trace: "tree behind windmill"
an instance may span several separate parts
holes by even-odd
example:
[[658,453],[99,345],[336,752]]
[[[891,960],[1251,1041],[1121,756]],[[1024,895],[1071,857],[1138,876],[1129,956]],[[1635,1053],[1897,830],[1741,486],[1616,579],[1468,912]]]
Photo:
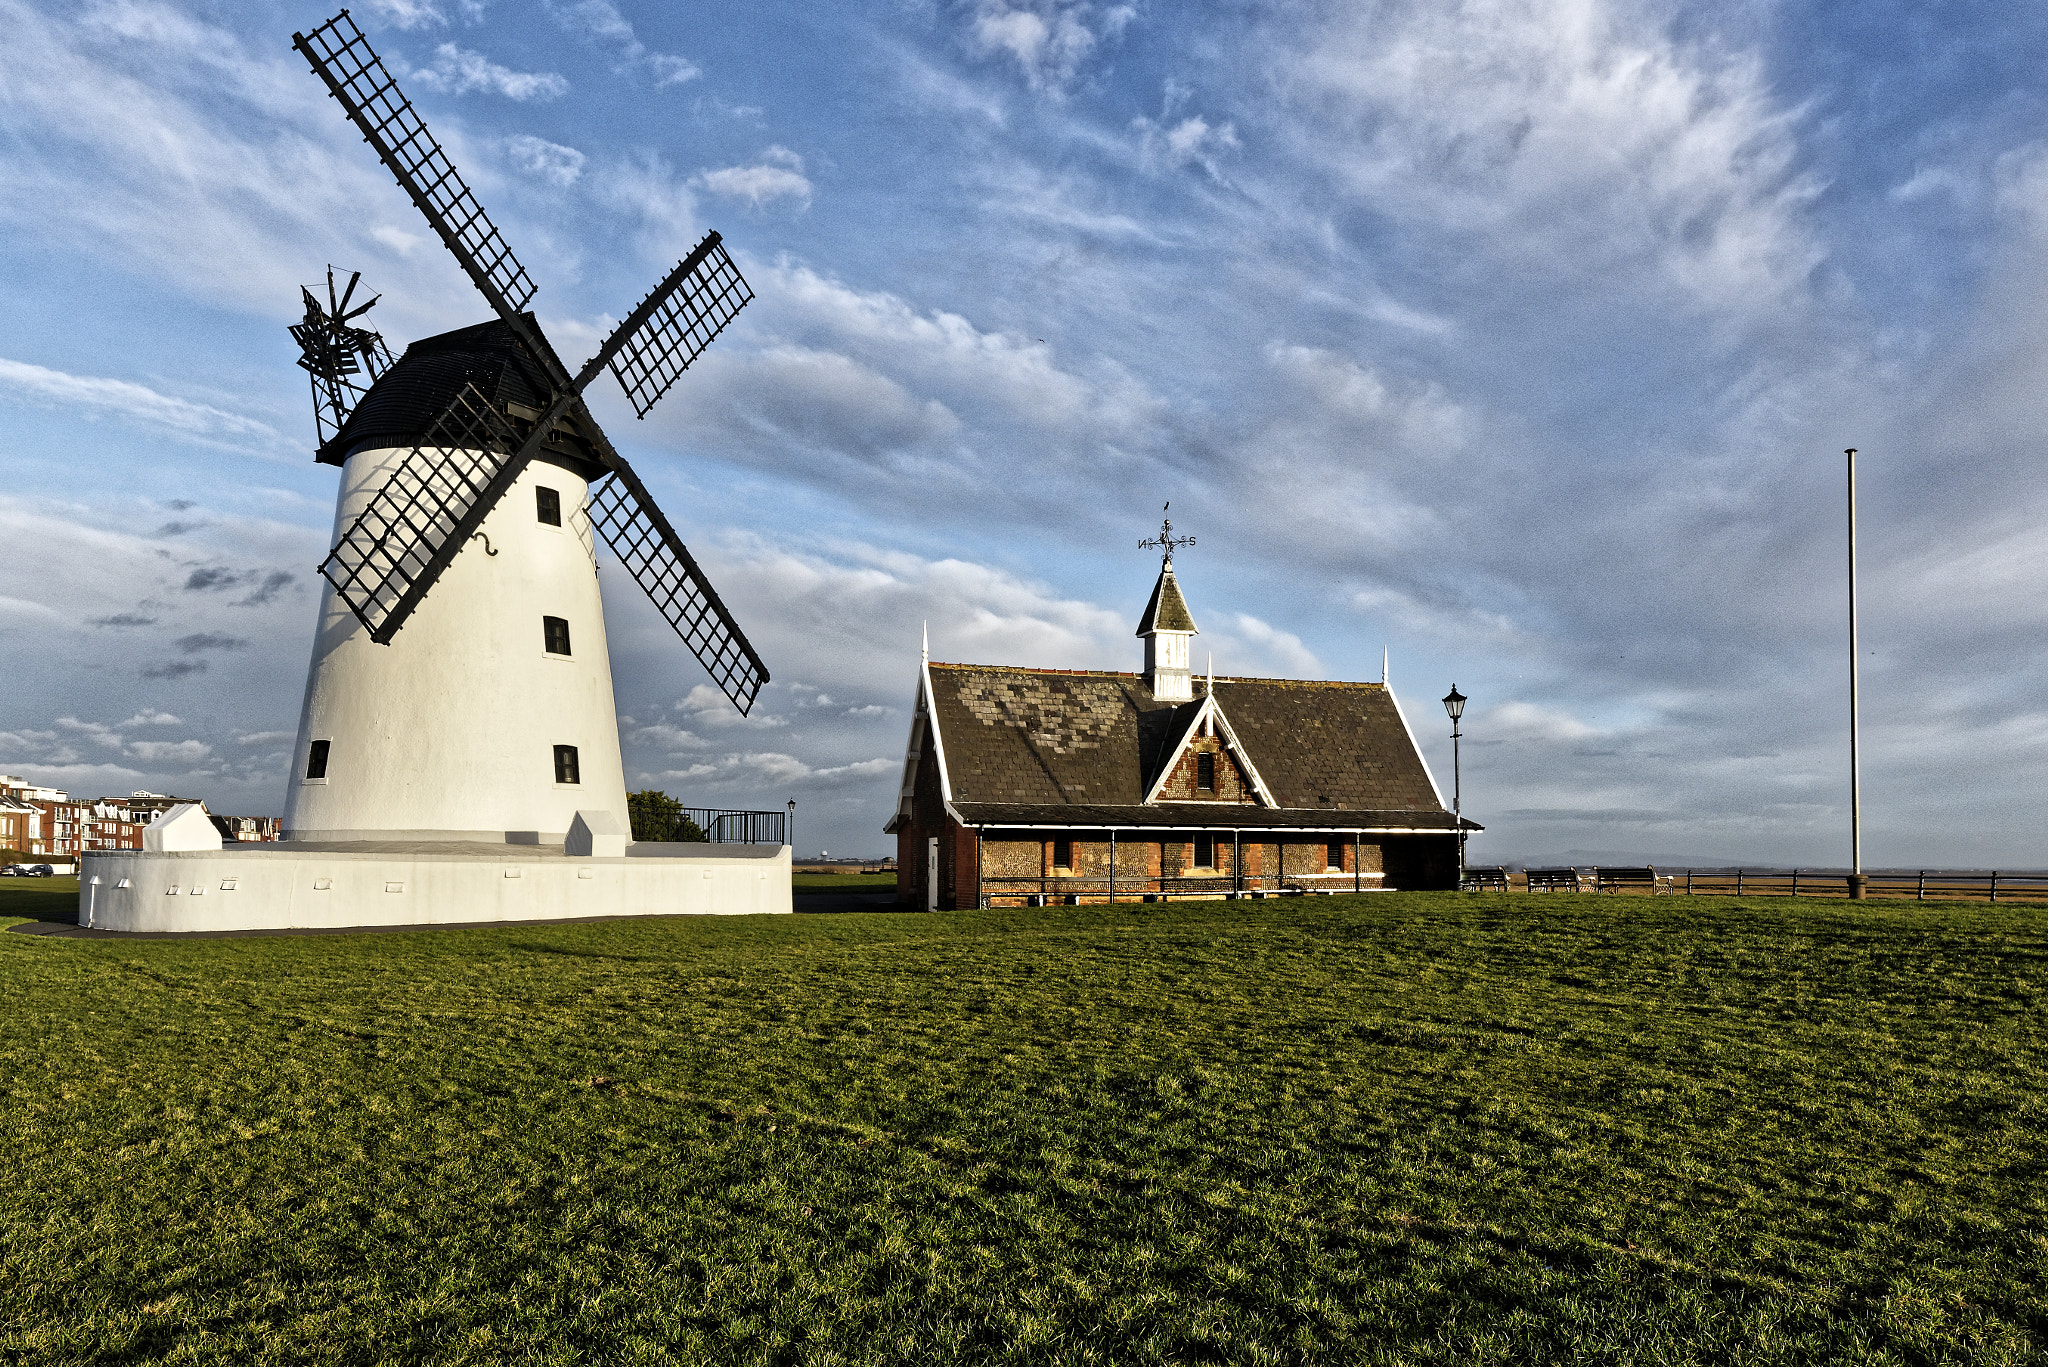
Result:
[[633,840],[672,843],[694,843],[707,841],[707,835],[701,827],[686,815],[683,806],[662,790],[641,790],[628,795],[628,807]]

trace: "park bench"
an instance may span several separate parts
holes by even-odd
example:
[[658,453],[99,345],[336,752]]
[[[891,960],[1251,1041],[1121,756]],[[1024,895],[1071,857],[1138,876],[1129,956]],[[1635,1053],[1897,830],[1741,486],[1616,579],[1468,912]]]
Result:
[[1460,891],[1508,891],[1508,873],[1505,866],[1466,867],[1460,881]]
[[1594,871],[1594,892],[1599,893],[1616,893],[1633,890],[1644,890],[1654,894],[1660,890],[1659,880],[1654,867],[1596,867]]
[[1580,886],[1579,874],[1576,868],[1532,868],[1525,871],[1527,890],[1531,892],[1578,891]]

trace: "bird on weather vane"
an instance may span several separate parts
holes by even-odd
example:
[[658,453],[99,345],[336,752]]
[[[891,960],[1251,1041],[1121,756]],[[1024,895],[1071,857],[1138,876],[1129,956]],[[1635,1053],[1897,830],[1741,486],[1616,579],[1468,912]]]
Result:
[[[1141,541],[1139,545],[1141,549],[1148,548],[1162,549],[1164,556],[1164,565],[1170,568],[1175,547],[1194,545],[1197,539],[1191,536],[1176,538],[1172,535],[1172,525],[1169,517],[1163,517],[1161,533],[1158,537]],[[1163,514],[1170,511],[1170,501],[1163,506]]]

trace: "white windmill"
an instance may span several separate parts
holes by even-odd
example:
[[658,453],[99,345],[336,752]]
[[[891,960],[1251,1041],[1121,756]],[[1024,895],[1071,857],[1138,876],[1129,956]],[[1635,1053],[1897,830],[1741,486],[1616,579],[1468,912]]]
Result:
[[[572,376],[526,309],[536,287],[346,11],[293,42],[496,312],[495,320],[416,342],[394,363],[376,333],[353,325],[376,300],[350,309],[357,278],[336,297],[330,272],[326,307],[307,290],[305,320],[292,328],[313,386],[321,461],[342,467],[331,549],[285,809],[286,840],[271,851],[154,850],[85,884],[81,911],[117,928],[354,924],[656,911],[788,909],[787,846],[628,848],[625,786],[594,551],[601,537],[742,713],[749,711],[769,673],[679,537],[582,401],[583,390],[608,367],[643,417],[753,295],[713,231],[671,271]],[[424,884],[437,890],[438,905],[411,909],[373,895]],[[197,860],[209,865],[199,883],[221,882],[203,917],[191,901]],[[138,879],[164,883],[175,903],[138,897]],[[563,871],[563,854],[610,862]],[[221,919],[230,900],[251,913]],[[761,867],[772,847],[782,874]],[[537,885],[564,883],[566,901]],[[241,894],[284,880],[262,898]],[[268,866],[299,859],[287,875]]]
[[[291,837],[318,840],[389,837],[561,841],[579,810],[607,811],[623,822],[626,797],[592,539],[601,536],[744,713],[768,678],[766,669],[628,463],[611,446],[580,395],[609,366],[642,417],[753,295],[712,232],[571,377],[526,309],[535,287],[346,12],[293,41],[499,315],[495,321],[418,342],[384,371],[323,444],[318,459],[342,465],[333,549],[320,568],[328,583],[306,693],[284,826]],[[315,374],[335,346],[301,361]]]

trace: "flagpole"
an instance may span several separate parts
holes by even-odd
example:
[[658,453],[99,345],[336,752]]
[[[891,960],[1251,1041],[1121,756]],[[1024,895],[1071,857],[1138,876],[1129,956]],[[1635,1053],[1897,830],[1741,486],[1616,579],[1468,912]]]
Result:
[[1860,812],[1860,699],[1856,567],[1856,448],[1847,448],[1848,592],[1850,664],[1850,756],[1852,848],[1853,871],[1848,881],[1849,897],[1861,901],[1866,897],[1867,881],[1863,869]]

